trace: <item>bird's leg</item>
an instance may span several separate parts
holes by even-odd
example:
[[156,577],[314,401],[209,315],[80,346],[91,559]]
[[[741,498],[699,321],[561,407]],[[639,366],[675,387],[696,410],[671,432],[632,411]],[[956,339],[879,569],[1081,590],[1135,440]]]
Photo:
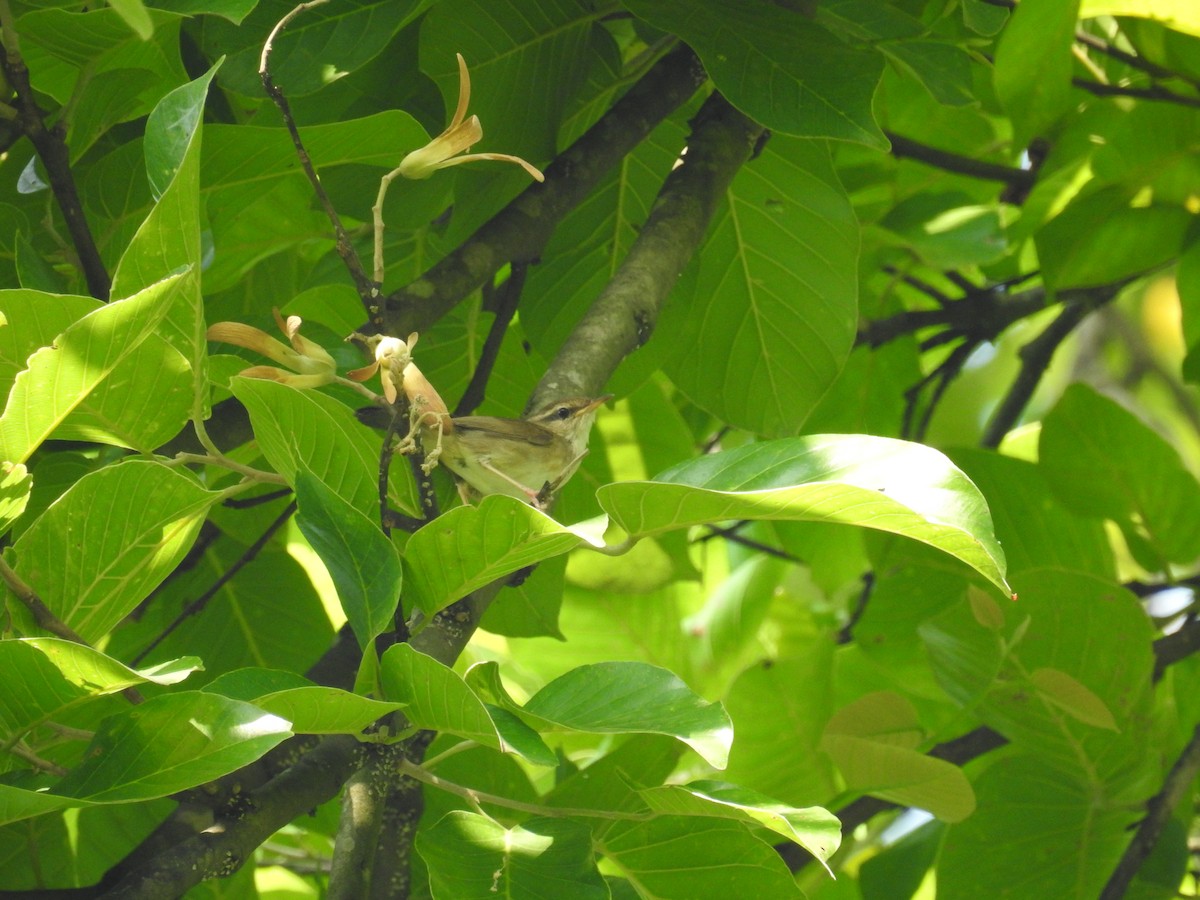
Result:
[[537,499],[541,492],[533,490],[492,465],[487,459],[481,457],[476,461],[480,466],[495,475],[510,483],[528,497],[531,502]]

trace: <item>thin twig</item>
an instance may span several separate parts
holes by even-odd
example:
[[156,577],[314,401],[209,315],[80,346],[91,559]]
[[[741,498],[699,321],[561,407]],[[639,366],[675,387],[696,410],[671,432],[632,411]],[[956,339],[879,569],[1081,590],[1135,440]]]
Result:
[[460,399],[452,415],[456,417],[469,415],[483,402],[486,387],[509,325],[517,310],[523,290],[528,269],[528,262],[514,262],[508,279],[498,292],[494,318],[469,384]]
[[111,280],[94,240],[79,197],[70,160],[70,153],[64,139],[65,130],[60,127],[47,127],[31,86],[29,72],[21,55],[15,26],[8,0],[0,0],[0,65],[16,95],[17,122],[22,133],[28,137],[44,166],[54,195],[65,221],[90,294],[99,300],[108,301],[110,293]]
[[1200,99],[1179,94],[1157,85],[1145,88],[1139,88],[1101,83],[1079,78],[1072,78],[1072,85],[1099,97],[1117,96],[1128,97],[1152,101],[1168,102],[1193,108],[1200,108]]
[[743,521],[727,527],[708,526],[709,532],[698,537],[693,543],[702,543],[717,538],[722,538],[736,544],[797,565],[805,565],[803,560],[783,550],[745,536],[738,533],[739,529],[747,525],[749,521]]
[[336,248],[351,277],[372,322],[379,324],[381,314],[377,289],[366,273],[338,214],[320,181],[310,157],[303,143],[291,112],[289,104],[281,89],[275,84],[269,68],[269,62],[275,39],[297,15],[305,11],[325,4],[329,0],[309,0],[298,5],[278,22],[267,37],[260,57],[259,74],[265,91],[280,110],[285,125],[291,137],[301,166],[309,180],[316,196],[333,227],[336,237]]
[[909,158],[943,170],[983,180],[999,181],[1008,185],[1026,190],[1032,186],[1035,176],[1032,171],[983,161],[953,153],[926,145],[894,133],[884,131],[892,146],[892,154],[899,158]]
[[1133,878],[1150,855],[1177,805],[1190,791],[1191,785],[1200,769],[1200,724],[1197,724],[1190,740],[1168,774],[1161,790],[1148,801],[1145,816],[1100,895],[1099,900],[1118,900],[1124,896]]
[[1160,66],[1142,57],[1121,50],[1101,38],[1083,31],[1077,31],[1074,37],[1075,41],[1121,62],[1132,68],[1142,71],[1158,79],[1166,79],[1177,77],[1187,80],[1185,76]]
[[289,503],[275,520],[265,529],[263,533],[229,568],[224,571],[208,589],[186,606],[167,627],[133,658],[131,665],[136,666],[167,638],[186,619],[202,611],[212,597],[246,565],[253,560],[277,531],[296,512],[297,504],[294,500]]
[[64,639],[90,648],[91,644],[58,618],[48,607],[33,588],[25,582],[8,564],[4,559],[0,557],[0,577],[21,603],[32,615],[36,624],[42,629]]

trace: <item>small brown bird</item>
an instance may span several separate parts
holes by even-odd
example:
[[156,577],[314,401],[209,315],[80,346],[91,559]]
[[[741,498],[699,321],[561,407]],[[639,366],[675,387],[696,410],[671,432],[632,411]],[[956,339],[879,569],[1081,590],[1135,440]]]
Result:
[[587,453],[588,437],[598,409],[611,395],[596,398],[572,398],[548,404],[519,419],[485,416],[450,417],[445,414],[425,414],[420,421],[421,442],[429,460],[431,456],[446,466],[469,488],[464,497],[504,494],[540,507],[572,476]]

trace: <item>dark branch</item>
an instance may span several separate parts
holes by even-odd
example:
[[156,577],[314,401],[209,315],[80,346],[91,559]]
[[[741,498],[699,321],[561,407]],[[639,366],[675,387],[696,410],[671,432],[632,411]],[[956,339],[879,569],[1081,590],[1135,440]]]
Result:
[[1128,97],[1152,101],[1168,102],[1193,108],[1200,108],[1200,99],[1179,94],[1157,85],[1144,88],[1139,88],[1101,83],[1079,78],[1072,78],[1072,85],[1096,96],[1104,97],[1115,96]]
[[456,417],[470,415],[482,402],[485,396],[486,387],[509,325],[518,308],[528,272],[528,264],[523,262],[513,263],[510,277],[496,292],[493,312],[495,316],[470,381],[452,414]]
[[46,128],[44,114],[38,105],[31,86],[29,72],[16,45],[15,33],[11,30],[10,23],[4,22],[5,42],[0,48],[0,66],[16,94],[17,124],[24,135],[28,137],[44,166],[59,208],[62,213],[90,294],[99,300],[107,301],[110,295],[111,281],[89,228],[75,182],[68,150],[61,127]]
[[909,158],[943,170],[984,180],[999,181],[1019,190],[1027,192],[1032,186],[1036,176],[1033,171],[978,160],[925,145],[891,132],[884,132],[892,145],[892,154],[899,158]]

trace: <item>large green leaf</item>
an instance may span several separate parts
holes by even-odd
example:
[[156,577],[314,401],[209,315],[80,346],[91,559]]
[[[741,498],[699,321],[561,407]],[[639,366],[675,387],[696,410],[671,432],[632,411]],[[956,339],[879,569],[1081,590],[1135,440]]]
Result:
[[[378,508],[378,473],[381,439],[359,424],[348,407],[316,391],[302,390],[271,381],[249,378],[234,378],[231,384],[232,393],[247,407],[260,449],[277,472],[294,485],[299,469],[309,472],[363,515],[373,514]],[[390,499],[409,512],[415,509],[407,465],[393,464],[390,469]]]
[[953,699],[976,712],[982,721],[1031,754],[1038,756],[1068,776],[1114,794],[1127,787],[1137,793],[1137,765],[1154,739],[1144,723],[1150,714],[1153,628],[1135,597],[1111,582],[1084,574],[1042,569],[1013,576],[1020,598],[1018,603],[988,606],[990,599],[978,598],[974,610],[961,602],[930,619],[918,629],[940,684]]
[[578,667],[552,681],[535,694],[522,708],[525,714],[557,727],[593,733],[642,733],[670,735],[685,743],[715,768],[725,768],[734,731],[728,715],[719,703],[708,703],[693,692],[674,674],[659,667],[637,662],[613,662]]
[[222,496],[205,490],[192,478],[154,462],[131,460],[90,473],[78,481],[16,541],[10,551],[15,557],[15,569],[57,617],[90,642],[101,638],[148,595],[175,567],[188,551],[210,506]]
[[776,801],[755,791],[716,781],[696,781],[685,785],[667,785],[641,790],[640,795],[654,811],[676,815],[694,815],[728,819],[764,826],[809,851],[828,869],[827,861],[837,849],[841,840],[841,825],[834,815],[821,808],[799,809]]
[[1105,285],[1153,270],[1176,256],[1185,233],[1193,217],[1184,207],[1165,204],[1135,204],[1129,188],[1120,186],[1100,190],[1076,199],[1038,231],[1035,238],[1045,281],[1055,289]]
[[[983,771],[975,783],[980,807],[974,816],[948,829],[937,862],[938,891],[957,897],[986,896],[1010,898],[1045,897],[1098,897],[1129,840],[1129,832],[1141,814],[1140,806],[1112,802],[1106,795],[1046,767],[1035,757],[1020,755],[1001,759]],[[1058,848],[1053,855],[1043,852],[1048,845]]]
[[414,726],[439,731],[447,731],[500,751],[517,753],[540,765],[554,766],[556,757],[528,726],[499,709],[496,717],[465,681],[451,669],[405,644],[398,644],[388,649],[381,659],[381,675],[385,697],[406,705],[405,715]]
[[858,231],[855,215],[833,169],[826,144],[776,137],[737,175],[700,253],[696,292],[673,326],[666,318],[663,327],[680,328],[673,338],[680,352],[665,369],[678,387],[700,406],[732,425],[773,437],[796,432],[836,378],[851,351],[856,331]]
[[[1031,138],[1039,136],[1067,109],[1070,102],[1073,61],[1071,49],[1080,0],[1045,0],[1014,10],[996,52],[994,82],[997,96],[1013,121],[1015,146],[1024,147]],[[1038,60],[1037,65],[1030,65],[1031,58]]]
[[653,25],[678,35],[697,51],[718,88],[732,103],[771,130],[802,137],[829,137],[860,142],[883,150],[888,145],[872,114],[870,102],[884,62],[874,51],[851,48],[805,17],[802,10],[761,0],[745,0],[734,5],[714,0],[625,0],[624,6]]
[[585,823],[561,818],[535,817],[509,829],[490,817],[471,812],[455,810],[418,835],[416,845],[429,870],[431,895],[437,900],[490,900],[498,895],[506,897],[569,897],[584,900],[606,900],[610,896],[594,860],[590,831]]
[[[379,701],[335,688],[308,683],[300,676],[276,670],[242,669],[213,680],[204,690],[248,702],[289,722],[293,732],[307,734],[356,734],[383,717],[404,707],[401,703]],[[285,686],[271,686],[272,680],[284,682]]]
[[90,647],[55,638],[35,638],[0,641],[0,683],[4,699],[0,707],[0,744],[9,745],[30,729],[51,719],[62,718],[68,710],[92,699],[144,683],[171,684],[182,680],[199,667],[199,660],[193,657],[142,670],[134,670]]
[[479,506],[463,506],[452,509],[413,534],[405,548],[405,560],[409,570],[412,603],[431,615],[474,590],[521,569],[587,544],[601,546],[603,541],[579,528],[568,528],[529,505],[501,494],[484,497]]
[[52,789],[56,795],[94,802],[128,802],[165,796],[206,782],[251,763],[292,734],[287,722],[252,705],[212,693],[184,692],[157,697],[123,713],[107,718],[93,739],[86,760]]
[[187,272],[169,276],[126,299],[111,303],[84,316],[66,329],[53,344],[34,352],[28,359],[27,368],[17,374],[0,422],[0,457],[12,462],[23,462],[90,395],[99,390],[122,392],[125,386],[109,380],[115,369],[153,335],[184,293],[188,276]]
[[1071,385],[1044,421],[1040,439],[1040,467],[1051,489],[1069,508],[1081,514],[1112,519],[1120,526],[1140,562],[1153,569],[1164,569],[1171,562],[1187,563],[1200,556],[1200,483],[1184,465],[1176,449],[1132,413],[1084,385]]
[[655,481],[612,484],[600,489],[599,499],[616,524],[637,536],[730,519],[788,519],[847,524],[898,534],[925,543],[962,560],[1007,594],[1003,552],[993,533],[986,501],[969,479],[940,453],[923,445],[879,437],[825,435],[763,442],[697,459],[662,473]]
[[799,898],[803,896],[792,874],[772,846],[752,835],[742,823],[694,817],[661,816],[646,822],[617,822],[598,843],[603,853],[641,887],[641,895],[668,898],[728,897]]
[[161,334],[187,361],[193,373],[191,412],[198,418],[207,413],[207,362],[203,300],[200,287],[201,257],[199,179],[201,132],[200,123],[209,86],[220,65],[220,61],[200,77],[170,92],[158,103],[148,118],[143,145],[147,175],[156,203],[122,255],[113,278],[113,291],[119,295],[145,286],[166,273],[188,266],[181,287],[181,298],[164,323]]
[[392,628],[402,581],[402,564],[395,547],[378,526],[313,475],[301,468],[296,471],[295,485],[299,509],[297,523],[305,537],[324,562],[333,580],[345,611],[361,647],[366,648],[376,636]]
[[[271,71],[274,81],[292,98],[315,92],[367,63],[388,45],[396,31],[430,5],[431,0],[352,0],[347,2],[314,7],[296,18],[276,39],[271,59]],[[239,11],[239,16],[226,15],[231,21],[206,20],[201,44],[212,57],[228,53],[229,58],[220,80],[224,87],[248,96],[260,97],[263,89],[258,72],[263,38],[280,19],[296,6],[288,0],[260,0],[252,10]]]

